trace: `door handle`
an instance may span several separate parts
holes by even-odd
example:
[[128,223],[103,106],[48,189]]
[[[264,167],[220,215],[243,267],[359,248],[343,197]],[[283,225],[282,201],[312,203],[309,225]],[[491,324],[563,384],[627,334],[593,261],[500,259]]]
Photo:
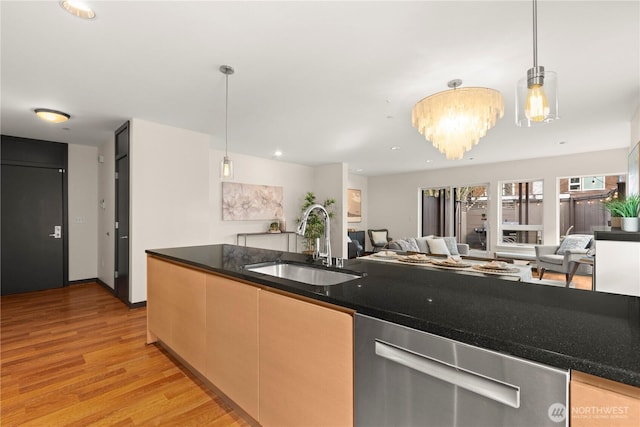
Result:
[[520,408],[520,387],[478,374],[444,362],[426,355],[413,352],[409,350],[380,340],[375,340],[375,354],[381,357],[427,375],[449,383],[514,408]]
[[53,234],[49,234],[50,237],[54,237],[55,239],[59,239],[62,237],[61,232],[62,234],[61,226],[54,226],[54,232]]
[[128,236],[124,235],[126,236],[121,236],[120,239],[128,239]]

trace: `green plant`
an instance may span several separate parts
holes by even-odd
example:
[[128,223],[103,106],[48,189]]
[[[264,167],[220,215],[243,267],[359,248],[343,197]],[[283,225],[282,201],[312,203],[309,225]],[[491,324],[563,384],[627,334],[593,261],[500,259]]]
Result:
[[637,217],[640,213],[640,195],[636,194],[628,195],[625,200],[614,199],[604,202],[605,208],[610,212],[612,216],[617,217]]
[[[324,221],[320,214],[315,210],[308,215],[307,225],[304,236],[304,245],[307,250],[311,250],[316,238],[322,238],[324,233]],[[313,192],[307,192],[303,200],[303,204],[301,206],[301,214],[305,212],[307,208],[314,204],[317,204],[316,197]],[[322,204],[328,212],[330,220],[334,215],[333,210],[336,200],[332,198],[327,198]],[[298,218],[297,221],[300,222],[302,218]]]

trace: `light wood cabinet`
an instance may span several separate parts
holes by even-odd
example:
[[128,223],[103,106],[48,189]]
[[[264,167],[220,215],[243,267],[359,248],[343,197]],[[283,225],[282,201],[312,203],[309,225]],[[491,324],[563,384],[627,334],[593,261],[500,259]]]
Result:
[[148,257],[148,300],[147,304],[148,330],[148,341],[152,342],[157,338],[165,343],[183,359],[199,372],[204,372],[206,358],[205,333],[206,321],[205,288],[206,273],[180,266],[170,262]]
[[160,340],[264,427],[332,426],[353,426],[353,313],[302,299],[294,295],[277,292],[149,256],[147,293],[148,343]]
[[206,307],[207,311],[206,332],[206,377],[253,418],[259,421],[258,343],[258,298],[259,288],[215,275],[207,275],[206,284]]
[[627,385],[576,371],[572,371],[570,386],[570,404],[571,408],[570,419],[570,427],[636,427],[640,425],[640,388]]
[[267,291],[259,293],[260,422],[264,427],[332,426],[353,426],[353,318],[350,314]]

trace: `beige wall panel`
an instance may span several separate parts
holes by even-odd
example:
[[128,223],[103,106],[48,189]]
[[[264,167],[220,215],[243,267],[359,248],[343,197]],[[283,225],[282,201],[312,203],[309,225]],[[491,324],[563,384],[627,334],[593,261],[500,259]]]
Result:
[[206,307],[205,300],[205,289],[206,273],[148,256],[148,311],[148,327],[149,331],[168,346],[199,372],[204,373],[206,357],[205,350]]
[[572,371],[570,387],[571,417],[571,427],[636,427],[640,425],[640,388],[630,386],[579,372]]
[[170,287],[169,285],[171,264],[152,257],[147,257],[148,279],[147,325],[147,328],[153,335],[169,345],[171,345],[171,326],[170,326],[172,315],[170,315],[171,307]]
[[332,426],[353,426],[353,318],[348,314],[294,299],[267,291],[260,291],[259,298],[260,383],[260,422],[264,427]]
[[206,377],[251,416],[255,419],[259,419],[258,342],[258,298],[259,288],[214,275],[207,275],[206,290],[207,331],[206,342]]

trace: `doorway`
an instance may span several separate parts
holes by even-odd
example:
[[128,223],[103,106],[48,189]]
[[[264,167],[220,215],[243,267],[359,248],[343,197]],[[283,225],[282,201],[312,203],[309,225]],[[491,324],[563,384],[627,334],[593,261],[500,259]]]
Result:
[[58,143],[6,136],[2,136],[1,193],[1,275],[2,281],[1,294],[4,295],[62,287],[68,283],[67,190],[66,170],[67,166],[67,145]]
[[119,128],[115,133],[115,196],[116,202],[115,211],[115,278],[114,291],[115,295],[125,303],[129,304],[129,251],[129,243],[130,239],[129,232],[129,147],[129,121]]

